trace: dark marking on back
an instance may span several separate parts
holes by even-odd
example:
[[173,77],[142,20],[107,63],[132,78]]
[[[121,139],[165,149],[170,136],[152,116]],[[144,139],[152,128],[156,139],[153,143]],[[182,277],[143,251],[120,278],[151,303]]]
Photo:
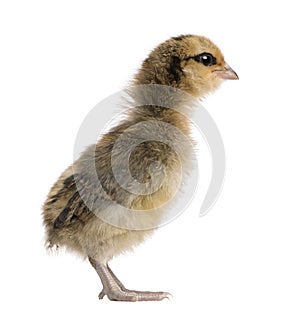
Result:
[[65,207],[64,209],[59,215],[56,219],[54,223],[54,228],[61,228],[64,224],[69,214],[70,210],[70,208],[69,207]]
[[64,186],[68,187],[74,184],[74,175],[72,175],[68,177],[64,180],[64,183],[63,181]]
[[69,200],[66,206],[65,207],[55,220],[54,223],[54,228],[60,228],[69,223],[74,215],[76,215],[76,211],[81,208],[81,207],[83,203],[82,199],[81,199],[78,191],[76,191]]

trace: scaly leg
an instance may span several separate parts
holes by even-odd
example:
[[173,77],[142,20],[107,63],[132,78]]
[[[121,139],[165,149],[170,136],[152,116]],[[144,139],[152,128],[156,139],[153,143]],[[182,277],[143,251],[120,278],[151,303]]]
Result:
[[170,297],[170,294],[165,292],[157,292],[143,291],[127,290],[124,286],[120,281],[114,274],[108,266],[107,264],[97,262],[95,259],[89,258],[90,262],[95,269],[99,276],[103,285],[103,290],[99,295],[99,299],[101,299],[106,295],[110,300],[119,301],[159,301]]

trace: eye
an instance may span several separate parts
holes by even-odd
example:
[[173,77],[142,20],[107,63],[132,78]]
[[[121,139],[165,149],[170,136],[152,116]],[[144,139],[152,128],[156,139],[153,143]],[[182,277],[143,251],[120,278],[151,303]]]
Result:
[[193,58],[194,60],[201,63],[205,66],[210,66],[216,64],[216,58],[212,55],[209,53],[204,53],[197,55],[194,57]]

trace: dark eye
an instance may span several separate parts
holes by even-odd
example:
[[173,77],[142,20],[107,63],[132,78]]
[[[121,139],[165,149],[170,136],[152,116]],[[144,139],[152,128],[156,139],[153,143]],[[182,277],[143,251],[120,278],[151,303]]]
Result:
[[216,64],[216,58],[212,55],[209,53],[203,53],[198,55],[192,58],[194,59],[194,60],[201,63],[205,66],[210,66]]

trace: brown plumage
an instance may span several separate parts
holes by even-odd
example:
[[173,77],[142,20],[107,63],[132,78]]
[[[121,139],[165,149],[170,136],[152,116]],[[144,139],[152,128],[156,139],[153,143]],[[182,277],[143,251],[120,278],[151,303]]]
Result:
[[[49,247],[64,247],[88,258],[100,277],[103,285],[99,298],[107,295],[110,300],[135,301],[142,300],[161,300],[169,296],[164,292],[143,292],[127,290],[116,277],[107,264],[112,257],[132,248],[153,232],[148,226],[158,226],[163,217],[164,212],[154,210],[174,197],[177,193],[178,183],[181,179],[181,167],[187,167],[190,154],[187,148],[181,157],[167,144],[169,140],[179,143],[183,138],[165,126],[169,124],[189,139],[190,125],[187,116],[180,112],[192,109],[194,97],[200,98],[216,89],[224,79],[238,79],[237,75],[225,62],[221,52],[208,38],[191,35],[183,35],[168,40],[154,49],[143,63],[127,92],[132,99],[125,117],[93,146],[89,147],[74,164],[65,170],[51,189],[43,208],[43,215],[46,232],[46,242]],[[151,188],[152,193],[133,194],[130,190],[131,181],[124,176],[122,185],[111,168],[115,165],[121,171],[126,165],[125,151],[130,145],[130,140],[145,136],[151,133],[151,124],[147,123],[157,122],[156,132],[164,135],[166,141],[149,140],[141,142],[130,153],[129,168],[132,178],[141,184],[146,190]],[[128,215],[123,216],[113,205],[117,203],[131,210],[142,211],[147,214],[136,217]],[[106,218],[110,216],[130,228],[115,226],[100,218],[105,211]],[[122,134],[128,135],[120,141],[121,146],[113,151]],[[150,84],[150,89],[138,88]],[[166,85],[169,88],[159,88]],[[140,228],[135,228],[137,222]]]

